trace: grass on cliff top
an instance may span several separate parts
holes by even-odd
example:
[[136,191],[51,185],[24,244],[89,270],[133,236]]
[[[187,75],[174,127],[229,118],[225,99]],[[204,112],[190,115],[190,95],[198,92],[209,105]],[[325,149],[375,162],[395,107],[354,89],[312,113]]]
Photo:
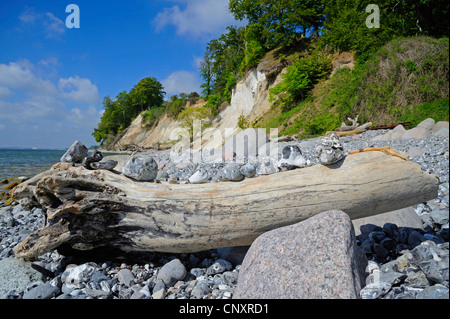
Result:
[[275,106],[262,118],[255,122],[254,126],[267,128],[278,127],[281,135],[292,135],[297,134],[303,137],[321,135],[340,126],[349,117],[353,118],[359,115],[359,123],[371,122],[375,125],[382,125],[400,122],[412,122],[414,127],[424,119],[429,117],[437,121],[449,121],[449,38],[436,39],[428,37],[396,38],[376,52],[371,54],[364,54],[359,57],[353,70],[346,68],[339,69],[330,77],[318,83],[307,98],[288,111],[283,111],[281,106]]

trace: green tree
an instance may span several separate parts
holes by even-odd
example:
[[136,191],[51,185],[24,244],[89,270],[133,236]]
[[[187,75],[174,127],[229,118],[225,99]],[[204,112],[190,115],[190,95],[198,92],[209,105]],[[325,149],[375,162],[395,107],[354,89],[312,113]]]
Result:
[[162,105],[164,100],[164,94],[163,87],[161,83],[152,77],[147,77],[138,82],[129,93],[132,100],[133,106],[139,110],[138,114],[143,111],[152,107],[157,107]]
[[313,88],[319,81],[330,73],[331,69],[331,58],[323,52],[319,50],[314,50],[309,57],[301,57],[294,60],[291,65],[287,67],[287,72],[282,75],[283,81],[278,84],[269,91],[272,99],[277,95],[283,106],[283,110],[288,110],[295,106],[295,104],[305,99]]
[[229,9],[237,20],[241,20],[245,19],[249,22],[249,26],[256,25],[261,31],[262,41],[269,50],[282,46],[288,46],[294,43],[301,37],[306,37],[309,32],[316,31],[322,26],[324,18],[323,11],[324,7],[321,1],[307,0],[308,1],[286,0],[230,0],[229,5]]
[[355,0],[351,2],[344,0],[323,0],[326,19],[321,34],[319,42],[321,46],[343,51],[354,51],[359,55],[371,51],[375,51],[393,38],[404,36],[427,35],[438,37],[449,35],[449,26],[447,20],[444,16],[449,13],[449,2],[442,0],[388,0],[377,3],[379,7],[380,28],[367,28],[366,19],[369,14],[365,11],[367,6],[374,2],[370,0]]

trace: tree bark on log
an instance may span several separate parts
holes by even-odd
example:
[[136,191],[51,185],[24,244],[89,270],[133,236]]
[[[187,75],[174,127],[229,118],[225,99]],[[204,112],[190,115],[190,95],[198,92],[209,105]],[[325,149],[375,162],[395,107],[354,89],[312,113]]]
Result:
[[202,184],[160,184],[134,181],[120,174],[105,170],[88,170],[82,167],[73,167],[66,163],[55,164],[52,168],[19,185],[11,192],[26,207],[40,206],[46,214],[46,226],[30,235],[14,249],[17,258],[31,259],[64,245],[80,250],[89,250],[100,247],[117,248],[124,251],[153,251],[177,253],[186,253],[221,247],[250,245],[255,238],[268,230],[296,223],[319,213],[333,209],[342,210],[354,219],[391,211],[423,202],[437,197],[439,183],[437,177],[422,172],[418,164],[379,152],[365,152],[349,155],[337,163],[329,166],[317,165],[249,179],[239,182],[226,182]]

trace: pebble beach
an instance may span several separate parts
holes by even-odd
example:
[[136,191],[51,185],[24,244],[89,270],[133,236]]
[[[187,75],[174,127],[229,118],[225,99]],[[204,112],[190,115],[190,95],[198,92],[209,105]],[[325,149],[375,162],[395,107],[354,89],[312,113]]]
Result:
[[[7,203],[4,199],[0,201],[0,299],[231,299],[238,284],[239,272],[248,247],[231,247],[186,254],[174,254],[151,252],[146,253],[126,252],[93,256],[88,254],[64,255],[57,250],[39,256],[38,261],[28,262],[14,258],[14,247],[34,231],[43,227],[45,220],[41,208],[25,211],[18,202]],[[366,256],[368,260],[366,285],[359,291],[362,299],[435,299],[448,298],[449,274],[449,136],[448,123],[441,128],[434,128],[434,124],[429,126],[425,135],[401,139],[399,129],[389,130],[369,130],[364,133],[340,138],[344,151],[374,147],[388,146],[408,155],[410,160],[420,165],[423,172],[439,177],[438,197],[430,201],[412,206],[415,212],[422,222],[422,227],[416,228],[398,226],[392,223],[381,225],[362,225],[355,241]],[[149,151],[159,165],[157,183],[204,183],[252,178],[281,171],[276,166],[282,158],[285,147],[295,145],[301,150],[305,166],[320,165],[315,152],[321,138],[278,142],[278,158],[269,157],[258,165],[249,158],[237,158],[234,168],[228,163],[211,160],[196,163],[172,162],[169,151]]]

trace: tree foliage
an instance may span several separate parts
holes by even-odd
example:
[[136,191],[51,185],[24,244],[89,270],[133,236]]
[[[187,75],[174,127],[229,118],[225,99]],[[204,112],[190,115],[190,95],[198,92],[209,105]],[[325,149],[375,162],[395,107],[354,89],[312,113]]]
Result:
[[330,73],[331,69],[331,58],[322,51],[320,50],[315,50],[307,57],[297,57],[287,69],[286,73],[282,75],[283,81],[278,84],[272,89],[270,91],[271,96],[278,96],[279,100],[282,104],[284,110],[288,110],[307,97],[310,92],[319,81]]
[[122,132],[132,121],[138,114],[145,110],[160,107],[163,103],[164,92],[162,84],[152,77],[147,77],[138,82],[129,92],[123,91],[118,94],[114,100],[110,96],[106,96],[103,101],[104,112],[98,125],[92,134],[97,142],[103,142],[110,137]]
[[438,37],[449,35],[449,26],[446,17],[449,10],[449,2],[445,0],[389,0],[378,2],[380,26],[379,28],[367,28],[366,19],[369,14],[364,10],[374,1],[368,0],[357,0],[350,2],[343,0],[322,0],[324,4],[324,11],[325,19],[319,42],[325,47],[343,51],[354,51],[359,55],[371,51],[375,51],[393,38],[404,36],[427,35]]

